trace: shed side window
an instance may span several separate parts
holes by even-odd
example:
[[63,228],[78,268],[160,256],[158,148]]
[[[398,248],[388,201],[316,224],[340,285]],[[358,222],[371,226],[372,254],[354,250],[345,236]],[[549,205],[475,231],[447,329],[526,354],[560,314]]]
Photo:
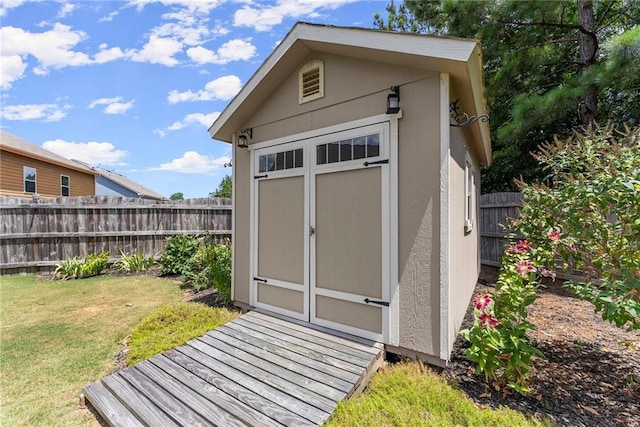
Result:
[[24,185],[24,192],[29,193],[37,193],[36,178],[36,169],[32,167],[25,166],[23,167]]
[[299,71],[299,103],[301,104],[324,97],[324,63],[320,60],[312,60],[305,64]]
[[64,175],[60,175],[61,181],[60,186],[61,184],[61,196],[66,197],[70,196],[70,180],[69,176]]
[[259,161],[259,172],[265,172],[299,168],[303,167],[303,148],[285,151],[263,155],[259,156],[258,163]]
[[474,222],[475,202],[475,194],[476,188],[473,161],[467,152],[465,166],[465,198],[466,196],[465,205],[465,221],[464,226],[465,232],[472,232]]

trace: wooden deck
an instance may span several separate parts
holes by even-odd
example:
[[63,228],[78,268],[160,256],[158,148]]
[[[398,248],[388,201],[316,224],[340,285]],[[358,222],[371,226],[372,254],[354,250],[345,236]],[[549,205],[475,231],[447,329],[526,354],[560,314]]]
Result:
[[254,311],[247,314],[179,347],[111,375],[84,388],[83,395],[110,426],[177,426],[246,425],[269,426],[320,425],[331,415],[338,402],[360,391],[383,360],[384,349],[382,344],[275,315]]

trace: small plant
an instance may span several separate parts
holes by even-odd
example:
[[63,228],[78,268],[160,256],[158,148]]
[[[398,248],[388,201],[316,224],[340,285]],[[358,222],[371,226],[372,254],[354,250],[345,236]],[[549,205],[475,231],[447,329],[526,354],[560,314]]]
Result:
[[76,279],[95,276],[101,273],[107,266],[109,258],[109,252],[104,252],[100,254],[90,254],[85,259],[81,259],[78,257],[68,258],[55,266],[54,277],[59,280]]
[[188,267],[183,275],[183,282],[191,284],[193,288],[197,291],[213,287],[217,288],[219,299],[229,302],[231,298],[231,251],[230,246],[212,243],[208,245],[203,243],[194,256],[190,259]]
[[136,272],[145,271],[152,267],[154,263],[154,258],[151,254],[149,257],[145,257],[143,253],[138,253],[126,254],[122,251],[120,251],[121,257],[114,265],[115,268],[125,271],[130,272]]
[[239,316],[239,312],[218,307],[214,308],[198,303],[174,303],[162,305],[153,310],[139,325],[134,328],[129,341],[129,353],[127,359],[128,364],[131,365],[150,358],[162,352],[181,345]]
[[201,244],[200,240],[197,236],[191,235],[177,235],[166,238],[166,246],[161,256],[160,262],[161,266],[161,274],[165,275],[174,274],[182,275],[190,273],[189,269],[191,264],[188,262],[196,253]]

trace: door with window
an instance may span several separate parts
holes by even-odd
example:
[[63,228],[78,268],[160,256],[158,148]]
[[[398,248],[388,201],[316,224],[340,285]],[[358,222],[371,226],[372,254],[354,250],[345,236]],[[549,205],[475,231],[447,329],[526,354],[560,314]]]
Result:
[[[389,285],[389,217],[388,124],[380,124],[315,137],[302,141],[256,150],[254,157],[255,184],[254,189],[254,305],[321,325],[372,339],[382,339],[388,319]],[[287,168],[288,153],[302,151],[301,166]]]

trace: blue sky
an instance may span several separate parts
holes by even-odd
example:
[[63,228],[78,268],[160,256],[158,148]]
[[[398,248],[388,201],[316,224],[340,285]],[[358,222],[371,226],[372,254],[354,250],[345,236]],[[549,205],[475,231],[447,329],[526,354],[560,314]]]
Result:
[[212,0],[150,0],[65,2],[50,1],[0,0],[0,91],[0,125],[2,129],[30,142],[62,155],[118,172],[165,196],[181,191],[187,198],[207,196],[231,170],[223,166],[230,158],[230,145],[210,139],[206,130],[297,21],[371,28],[375,11],[383,14],[387,1],[320,0],[238,1]]

